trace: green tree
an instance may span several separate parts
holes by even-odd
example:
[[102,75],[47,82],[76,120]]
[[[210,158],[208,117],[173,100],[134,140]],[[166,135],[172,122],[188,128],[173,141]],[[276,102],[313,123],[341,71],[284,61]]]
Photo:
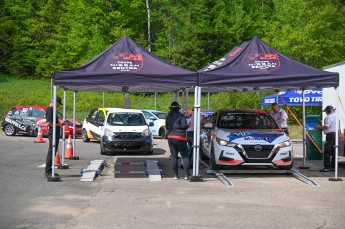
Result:
[[345,48],[344,44],[345,36],[345,29],[344,4],[336,0],[327,1],[317,0],[302,1],[294,0],[287,0],[283,1],[277,0],[273,0],[274,4],[273,14],[269,25],[266,32],[266,39],[271,45],[285,54],[298,61],[318,68],[344,60],[345,56]]

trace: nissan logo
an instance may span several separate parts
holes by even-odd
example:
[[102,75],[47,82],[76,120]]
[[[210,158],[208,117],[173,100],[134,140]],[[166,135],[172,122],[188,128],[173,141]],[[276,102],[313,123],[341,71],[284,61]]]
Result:
[[261,151],[262,150],[262,146],[260,145],[255,145],[254,147],[255,151]]

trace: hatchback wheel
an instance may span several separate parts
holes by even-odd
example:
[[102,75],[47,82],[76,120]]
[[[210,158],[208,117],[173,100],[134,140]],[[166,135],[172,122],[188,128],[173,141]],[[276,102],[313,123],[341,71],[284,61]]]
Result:
[[210,163],[210,167],[212,170],[216,170],[220,168],[219,167],[216,163],[215,156],[213,149],[213,147],[211,153],[210,157],[211,156],[209,160],[211,161],[209,161]]
[[88,138],[86,129],[83,129],[82,132],[82,141],[85,142],[90,142],[90,138]]
[[166,134],[166,130],[165,127],[161,127],[159,131],[159,135],[162,139],[166,139],[167,138]]
[[16,133],[16,128],[11,124],[7,124],[4,129],[5,134],[8,136],[14,136]]

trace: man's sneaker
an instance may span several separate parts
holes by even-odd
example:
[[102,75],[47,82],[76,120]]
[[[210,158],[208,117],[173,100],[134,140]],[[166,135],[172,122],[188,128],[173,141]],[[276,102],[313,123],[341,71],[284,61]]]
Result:
[[331,168],[330,171],[335,171],[335,168]]
[[318,171],[323,172],[329,172],[334,171],[332,169],[324,168]]
[[176,180],[178,180],[180,178],[176,175],[174,175],[173,179]]
[[[44,174],[45,178],[52,177],[52,173],[46,173]],[[59,176],[59,174],[55,173],[54,172],[54,177]]]
[[191,176],[185,176],[184,180],[185,178],[185,180],[189,180],[189,177]]

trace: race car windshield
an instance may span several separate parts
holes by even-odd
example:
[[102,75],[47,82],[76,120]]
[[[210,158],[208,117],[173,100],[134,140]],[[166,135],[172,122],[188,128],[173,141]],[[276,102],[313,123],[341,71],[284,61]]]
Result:
[[279,128],[276,123],[273,119],[269,114],[247,113],[222,113],[219,117],[217,126],[221,128],[234,129],[279,129]]
[[109,114],[107,121],[108,124],[114,126],[142,126],[147,125],[146,121],[144,117],[141,113],[113,113]]

